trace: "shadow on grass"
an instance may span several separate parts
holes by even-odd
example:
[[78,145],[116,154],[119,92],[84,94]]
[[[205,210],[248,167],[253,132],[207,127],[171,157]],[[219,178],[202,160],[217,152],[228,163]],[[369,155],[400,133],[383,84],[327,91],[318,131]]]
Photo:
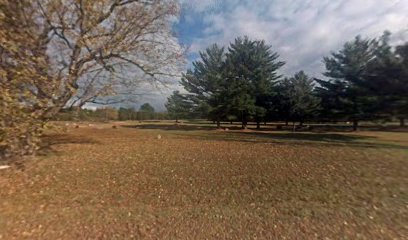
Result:
[[[121,127],[127,128],[146,129],[154,130],[183,131],[217,130],[217,126],[210,123],[200,122],[188,122],[181,124],[154,124],[154,123],[135,125],[122,125]],[[312,125],[306,125],[302,127],[297,126],[296,131],[298,133],[324,133],[329,132],[348,133],[353,131],[351,126],[343,125],[317,124]],[[408,132],[408,128],[403,128],[395,126],[362,126],[359,128],[361,132],[367,131],[394,132]],[[281,124],[270,124],[266,125],[262,125],[260,131],[267,132],[271,132],[292,131],[294,127]],[[241,130],[241,125],[233,123],[233,125],[224,123],[221,126],[222,129],[228,128],[230,130]],[[248,124],[248,129],[257,131],[255,124]]]
[[98,144],[99,142],[94,139],[84,136],[75,136],[67,134],[49,134],[44,136],[43,136],[42,140],[43,140],[42,144],[40,148],[39,153],[41,155],[45,155],[56,152],[54,151],[53,146],[68,144]]
[[[269,143],[282,145],[324,147],[346,147],[369,148],[380,148],[393,149],[408,150],[408,146],[401,145],[384,142],[378,142],[376,137],[356,135],[331,133],[298,133],[278,132],[274,133],[270,132],[222,132],[218,134],[193,135],[193,137],[205,140],[216,141],[227,141],[236,142],[253,143],[257,144],[261,143],[265,144]],[[179,136],[183,136],[183,134],[176,134]]]
[[50,146],[54,145],[69,144],[95,144],[99,143],[99,142],[91,138],[84,136],[75,136],[68,134],[51,134],[43,136],[43,140],[46,145],[50,145]]
[[222,141],[248,142],[253,143],[270,143],[288,145],[295,145],[324,146],[328,147],[332,146],[347,147],[374,148],[383,148],[408,150],[408,146],[399,145],[385,142],[378,142],[377,138],[372,136],[356,135],[344,132],[350,132],[348,128],[344,128],[344,131],[335,131],[327,132],[317,129],[294,132],[284,131],[288,129],[278,130],[275,128],[265,128],[265,127],[258,132],[251,128],[250,130],[239,132],[234,130],[241,130],[241,128],[237,126],[227,126],[231,132],[216,131],[216,126],[201,126],[185,124],[164,125],[152,124],[145,124],[143,125],[124,125],[121,127],[148,130],[160,130],[180,132],[206,131],[215,130],[204,134],[198,133],[185,135],[182,133],[174,133],[174,135],[183,136],[189,136],[205,140]]
[[[94,140],[94,139],[83,136],[74,136],[67,134],[48,134],[43,136],[40,148],[36,155],[41,156],[45,156],[59,153],[52,146],[67,144],[98,144],[99,142]],[[19,170],[24,171],[25,169],[25,164],[29,161],[34,159],[29,156],[24,157],[13,158],[1,159],[0,157],[0,165],[4,164],[8,164],[13,165]]]
[[144,124],[142,125],[123,125],[120,127],[129,128],[141,129],[154,130],[158,130],[177,131],[195,131],[206,130],[204,131],[212,130],[216,130],[216,126],[206,126],[186,125],[176,124],[170,125],[150,124]]
[[408,146],[406,146],[395,144],[383,142],[378,142],[377,137],[357,135],[329,133],[278,133],[274,134],[262,133],[252,133],[240,133],[241,136],[248,136],[255,137],[259,139],[270,140],[274,141],[275,143],[295,145],[303,145],[328,147],[332,146],[337,147],[347,147],[370,148],[380,148],[395,149],[408,150]]
[[374,139],[376,137],[345,134],[329,133],[306,133],[298,132],[288,133],[284,132],[276,133],[249,132],[243,132],[241,133],[237,133],[238,135],[247,136],[252,136],[257,138],[261,138],[281,140],[288,140],[307,141],[330,142],[340,142],[347,143],[361,140],[370,139]]

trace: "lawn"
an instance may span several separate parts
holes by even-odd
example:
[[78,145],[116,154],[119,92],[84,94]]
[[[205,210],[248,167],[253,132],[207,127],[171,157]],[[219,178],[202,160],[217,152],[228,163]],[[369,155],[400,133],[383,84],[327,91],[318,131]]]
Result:
[[236,130],[225,131],[212,129],[208,124],[184,124],[176,126],[172,123],[116,123],[117,129],[112,128],[112,124],[83,124],[78,128],[68,127],[65,133],[50,133],[45,137],[50,146],[43,149],[43,155],[4,170],[0,170],[0,239],[285,239],[406,239],[408,232],[408,132],[362,131],[357,133],[335,132],[307,132]]

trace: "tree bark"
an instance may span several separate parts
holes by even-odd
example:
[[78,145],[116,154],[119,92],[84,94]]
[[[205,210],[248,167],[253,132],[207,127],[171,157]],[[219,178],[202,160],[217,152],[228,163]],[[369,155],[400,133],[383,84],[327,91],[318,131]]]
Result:
[[292,131],[295,132],[296,130],[296,122],[294,120],[293,124],[293,128]]
[[259,131],[260,127],[260,121],[257,121],[257,128]]
[[404,117],[400,117],[399,119],[400,123],[400,127],[405,127],[405,118]]
[[353,131],[358,131],[359,126],[358,123],[359,123],[358,120],[353,120]]
[[246,119],[245,115],[243,111],[241,111],[241,115],[242,129],[246,129]]
[[217,128],[220,129],[221,127],[220,119],[219,121],[218,118],[216,122],[217,124]]
[[287,119],[285,122],[285,126],[288,126],[289,125],[289,121]]

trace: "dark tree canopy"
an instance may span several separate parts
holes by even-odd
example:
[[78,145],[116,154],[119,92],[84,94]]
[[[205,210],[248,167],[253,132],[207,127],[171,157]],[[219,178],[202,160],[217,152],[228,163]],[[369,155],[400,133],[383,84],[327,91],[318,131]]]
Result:
[[260,121],[276,120],[293,121],[302,123],[307,120],[328,121],[353,121],[353,129],[357,129],[359,121],[367,120],[388,119],[398,117],[403,124],[408,111],[407,88],[407,70],[408,48],[407,44],[394,47],[389,45],[390,33],[386,32],[380,38],[368,39],[358,36],[351,41],[345,43],[342,48],[322,60],[327,70],[323,73],[326,79],[314,79],[308,76],[302,70],[292,77],[281,80],[278,70],[285,64],[279,58],[279,54],[272,50],[271,46],[260,40],[252,40],[247,37],[238,38],[225,49],[215,44],[200,53],[200,59],[194,62],[192,68],[188,70],[180,82],[188,93],[180,96],[189,106],[189,112],[195,115],[216,121],[219,128],[221,121],[240,120],[244,129],[249,121],[254,121],[260,129]]
[[386,33],[380,40],[378,49],[376,53],[376,59],[369,64],[369,70],[366,76],[365,76],[368,81],[367,87],[371,92],[371,94],[376,95],[379,100],[380,114],[384,117],[390,116],[399,118],[401,122],[401,125],[404,125],[404,120],[408,115],[408,43],[392,48],[389,43],[389,34]]
[[313,118],[318,111],[320,102],[319,98],[314,95],[314,83],[313,79],[308,77],[302,70],[290,78],[286,78],[282,81],[280,83],[278,87],[278,93],[279,109],[278,113],[284,117],[286,121],[298,121],[302,123],[307,119]]
[[140,106],[140,110],[141,112],[154,113],[155,111],[154,107],[152,106],[148,103],[144,103],[144,104]]
[[249,117],[253,116],[257,123],[259,129],[259,122],[265,117],[266,113],[270,107],[270,100],[273,93],[273,87],[275,83],[280,77],[277,72],[285,63],[278,60],[279,56],[276,52],[272,51],[272,47],[268,45],[263,41],[255,41],[251,40],[247,37],[242,38],[238,38],[229,46],[226,61],[225,77],[228,87],[225,95],[228,99],[228,111],[239,116],[242,122],[242,128],[246,127],[247,123]]
[[225,85],[224,81],[223,70],[225,63],[224,48],[219,47],[216,43],[208,48],[204,52],[200,52],[200,60],[193,62],[193,69],[189,69],[181,80],[182,86],[189,92],[188,97],[193,104],[193,112],[199,112],[206,113],[208,118],[217,121],[219,127],[220,123],[220,119],[224,117],[226,112],[224,104],[225,99],[222,94]]
[[335,52],[329,57],[325,57],[323,61],[326,67],[326,71],[324,74],[329,80],[318,80],[320,87],[316,90],[322,99],[324,111],[326,116],[330,116],[336,118],[341,118],[353,121],[355,129],[359,123],[357,121],[371,118],[375,111],[376,102],[377,98],[369,93],[366,87],[367,81],[366,77],[369,63],[374,60],[378,44],[377,40],[363,39],[358,36],[352,41],[346,43],[341,50]]
[[166,103],[165,106],[171,118],[175,119],[178,122],[179,119],[183,118],[187,118],[190,116],[192,107],[192,103],[189,101],[187,97],[183,95],[178,91],[174,91],[172,95],[168,98]]

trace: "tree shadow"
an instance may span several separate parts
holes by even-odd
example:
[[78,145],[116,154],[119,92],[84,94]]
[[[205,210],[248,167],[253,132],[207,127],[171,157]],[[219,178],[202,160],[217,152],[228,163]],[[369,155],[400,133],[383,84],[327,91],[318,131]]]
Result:
[[[41,144],[37,153],[36,152],[36,156],[48,156],[54,154],[58,154],[58,151],[53,146],[68,144],[98,144],[99,142],[91,138],[83,136],[75,136],[67,134],[56,133],[54,134],[49,134],[42,136],[41,140]],[[15,166],[17,170],[25,171],[27,163],[35,159],[32,155],[28,155],[30,156],[17,157],[2,159],[0,157],[0,165],[4,164],[11,165]]]
[[[135,125],[121,125],[121,127],[128,128],[155,130],[178,131],[188,131],[213,130],[217,130],[216,125],[211,125],[211,123],[199,122],[189,122],[181,124],[154,124],[154,123]],[[295,133],[331,133],[335,132],[342,133],[349,133],[353,132],[352,127],[347,125],[314,124],[309,124],[311,125],[298,126],[294,129],[296,129]],[[253,131],[272,132],[293,131],[293,126],[289,125],[281,124],[273,124],[261,125],[261,129],[256,129],[256,124],[250,123],[247,129]],[[408,128],[403,128],[396,126],[362,126],[358,129],[363,132],[366,131],[393,132],[408,132]],[[241,126],[235,123],[232,125],[228,123],[224,123],[221,125],[221,129],[235,130],[242,130]]]
[[[392,143],[376,142],[377,137],[352,134],[349,126],[330,126],[326,127],[326,125],[316,128],[309,128],[307,126],[292,133],[289,125],[287,128],[278,128],[274,125],[265,126],[259,131],[250,125],[250,128],[243,130],[238,126],[230,126],[224,125],[222,129],[228,128],[229,131],[217,131],[217,134],[214,134],[217,130],[216,126],[204,126],[189,124],[175,124],[171,125],[165,124],[146,124],[142,125],[123,125],[120,127],[148,130],[159,130],[180,132],[184,131],[188,132],[195,131],[210,131],[209,134],[199,134],[187,135],[204,140],[223,141],[248,142],[253,143],[271,143],[284,145],[288,145],[330,146],[346,147],[377,148],[384,148],[408,150],[408,146],[394,144]],[[380,130],[379,128],[369,127],[364,127],[365,130],[370,131]],[[174,133],[174,135],[185,136],[181,133]],[[383,131],[397,128],[385,128]]]
[[[357,135],[332,133],[301,133],[281,132],[277,133],[267,132],[254,132],[226,132],[221,134],[195,135],[194,137],[205,140],[216,141],[220,141],[241,142],[259,144],[272,144],[296,146],[341,147],[373,148],[382,148],[393,149],[408,150],[408,146],[399,145],[390,143],[375,142],[378,137]],[[182,134],[178,135],[182,137]]]
[[198,131],[202,130],[205,131],[212,130],[216,130],[216,126],[199,126],[193,125],[175,124],[171,125],[163,124],[143,124],[141,125],[121,125],[121,127],[128,128],[140,129],[149,130],[156,130],[175,131]]
[[269,139],[282,140],[310,141],[327,142],[342,142],[347,143],[360,140],[369,139],[375,139],[376,137],[369,136],[353,135],[348,134],[328,133],[318,133],[290,132],[271,133],[255,132],[242,132],[237,134],[245,136],[245,135],[249,136],[253,136],[259,138]]
[[58,145],[71,144],[99,144],[99,142],[92,138],[81,135],[82,136],[76,136],[68,134],[63,134],[59,133],[61,134],[48,134],[43,136],[42,139],[42,143],[39,150],[39,155],[47,155],[51,153],[55,153],[56,151],[53,147]]
[[92,138],[81,135],[77,136],[72,135],[68,134],[49,134],[43,136],[43,141],[48,145],[52,145],[71,144],[95,144],[99,143],[99,142]]

